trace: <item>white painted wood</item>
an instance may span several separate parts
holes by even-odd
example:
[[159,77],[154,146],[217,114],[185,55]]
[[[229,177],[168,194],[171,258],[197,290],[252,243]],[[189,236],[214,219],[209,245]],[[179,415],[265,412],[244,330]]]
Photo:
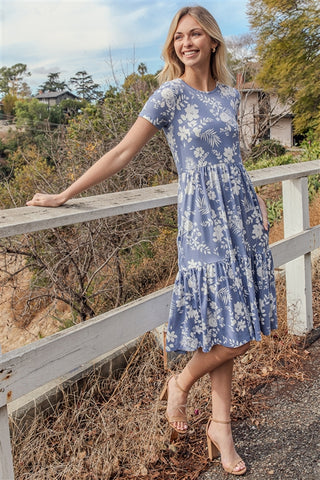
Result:
[[171,296],[172,287],[168,287],[129,304],[118,308],[56,334],[2,355],[0,367],[0,407],[52,380],[73,371],[80,365],[86,363],[111,350],[153,329],[167,321]]
[[12,457],[10,436],[9,427],[8,415],[7,410],[7,405],[0,407],[0,480],[14,480],[13,460]]
[[309,253],[316,249],[320,247],[320,225],[319,225],[304,232],[300,232],[300,233],[274,243],[271,245],[271,249],[275,267],[282,266],[296,258]]
[[297,178],[304,177],[315,174],[320,173],[320,160],[313,160],[313,161],[298,163],[272,167],[251,171],[249,173],[255,187],[274,183],[278,182]]
[[177,203],[177,183],[173,183],[167,185],[145,188],[137,190],[125,191],[95,196],[78,198],[71,200],[66,204],[57,208],[31,207],[23,207],[19,208],[2,210],[0,213],[0,238],[52,228],[128,213],[169,205]]
[[[0,211],[0,238],[7,237],[24,233],[29,233],[48,228],[53,228],[106,217],[175,204],[177,200],[177,183],[167,185],[101,195],[70,200],[67,204],[58,208],[24,207]],[[308,175],[320,173],[320,160],[268,168],[249,172],[254,186],[259,186]]]
[[[0,406],[0,480],[14,480],[13,461],[11,449],[11,443],[9,425],[8,409],[7,405]],[[2,359],[1,348],[0,344],[0,365]],[[4,373],[3,372],[0,366],[0,379]]]
[[312,277],[311,254],[306,254],[306,255],[286,264],[287,306],[287,315],[288,331],[293,334],[298,335],[303,335],[312,330],[313,326],[312,293]]
[[309,216],[308,186],[308,178],[306,177],[289,180],[282,183],[284,217],[284,232],[285,238],[293,235],[309,228],[310,227]]
[[[311,254],[310,252],[286,264],[287,315],[288,328],[291,333],[301,335],[311,330],[313,326],[312,299],[312,277]],[[307,177],[283,181],[282,186],[283,190],[284,228],[285,238],[308,229],[310,225],[309,220],[308,181]]]

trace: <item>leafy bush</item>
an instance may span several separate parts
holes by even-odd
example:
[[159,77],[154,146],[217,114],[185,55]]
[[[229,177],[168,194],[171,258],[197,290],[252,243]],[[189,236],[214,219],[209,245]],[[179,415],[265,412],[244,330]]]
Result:
[[12,177],[0,186],[0,204],[1,208],[8,208],[24,206],[27,199],[31,198],[35,191],[39,191],[43,188],[44,182],[48,185],[50,185],[51,180],[54,176],[53,170],[41,156],[34,147],[31,147],[22,151],[18,149],[10,158],[10,167],[12,171]]
[[264,156],[259,159],[255,160],[251,158],[244,162],[247,170],[253,170],[266,168],[275,166],[284,165],[295,163],[297,163],[298,160],[292,154],[286,153],[286,154],[276,157],[266,157]]
[[306,139],[301,143],[301,147],[303,150],[303,152],[301,156],[301,160],[304,161],[308,161],[320,159],[320,141],[317,141],[313,139]]
[[262,140],[257,145],[252,148],[250,156],[251,160],[257,160],[264,156],[266,158],[277,157],[285,154],[286,150],[284,146],[280,144],[280,142],[273,140]]
[[283,203],[282,199],[277,200],[279,201],[273,201],[267,200],[266,203],[267,208],[268,212],[268,219],[270,227],[271,227],[277,222],[281,220],[283,213]]

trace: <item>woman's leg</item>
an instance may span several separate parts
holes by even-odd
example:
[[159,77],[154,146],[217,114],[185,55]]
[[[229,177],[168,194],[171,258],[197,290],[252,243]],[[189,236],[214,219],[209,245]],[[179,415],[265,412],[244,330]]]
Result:
[[[169,381],[168,388],[168,393],[167,416],[170,418],[174,418],[177,414],[181,414],[182,408],[187,402],[188,392],[197,379],[213,371],[221,365],[246,351],[249,344],[247,344],[240,347],[234,348],[229,348],[219,345],[215,345],[209,352],[205,353],[200,349],[195,352],[193,356],[179,375],[176,382],[174,378]],[[187,428],[187,422],[174,422],[174,426],[180,430],[183,430]]]
[[244,469],[245,464],[236,452],[232,436],[231,423],[219,423],[221,422],[230,422],[231,400],[231,392],[233,365],[233,359],[227,361],[223,364],[210,372],[210,376],[212,388],[212,417],[213,421],[211,421],[208,432],[209,437],[218,445],[221,453],[221,462],[223,466],[230,470],[239,471]]

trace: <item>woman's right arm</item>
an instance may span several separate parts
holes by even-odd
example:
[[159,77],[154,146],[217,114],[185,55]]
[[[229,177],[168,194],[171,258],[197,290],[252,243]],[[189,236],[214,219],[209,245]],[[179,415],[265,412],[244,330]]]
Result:
[[105,180],[125,167],[158,130],[157,128],[144,118],[139,117],[124,138],[118,145],[104,155],[93,165],[78,179],[64,191],[58,194],[52,194],[36,193],[32,199],[26,203],[29,206],[39,206],[56,207],[61,205],[74,196]]

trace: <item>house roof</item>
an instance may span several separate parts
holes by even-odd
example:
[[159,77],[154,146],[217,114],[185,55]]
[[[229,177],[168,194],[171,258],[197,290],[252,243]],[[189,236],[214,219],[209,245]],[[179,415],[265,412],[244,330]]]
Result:
[[57,98],[61,96],[66,94],[74,98],[78,98],[73,93],[68,90],[64,90],[64,91],[51,92],[47,92],[41,93],[35,96],[35,98],[40,99],[44,99]]

